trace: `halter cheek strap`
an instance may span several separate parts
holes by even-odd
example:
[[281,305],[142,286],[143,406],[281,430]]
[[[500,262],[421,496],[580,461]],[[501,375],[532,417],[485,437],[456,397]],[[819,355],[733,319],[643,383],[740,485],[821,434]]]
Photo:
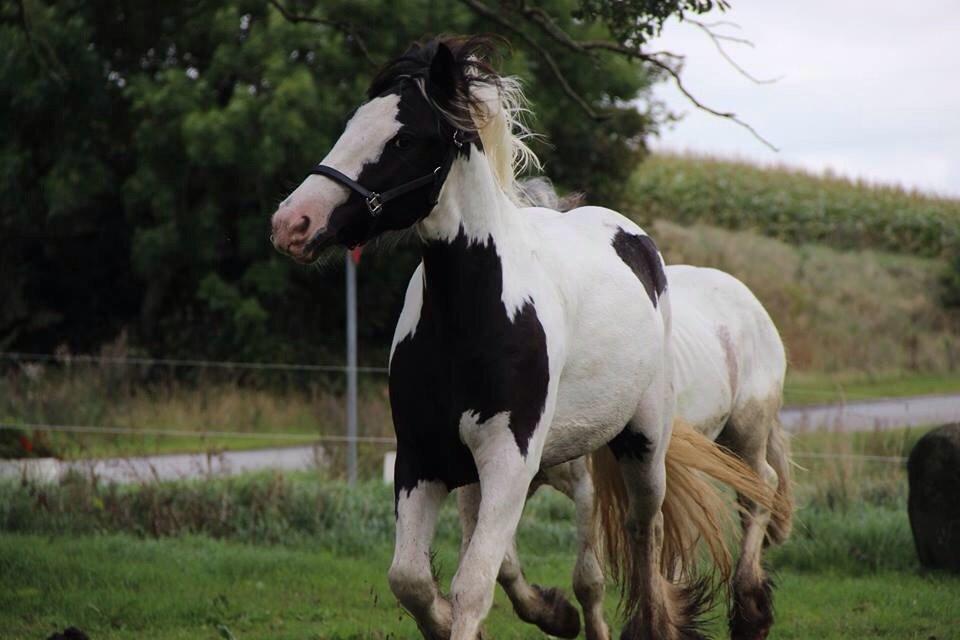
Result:
[[333,167],[322,164],[318,164],[310,171],[309,175],[322,175],[339,183],[363,197],[370,215],[376,218],[381,212],[384,204],[417,189],[432,185],[434,189],[430,197],[431,205],[436,203],[440,188],[456,154],[463,146],[465,141],[460,130],[456,130],[453,136],[451,150],[443,164],[439,165],[430,173],[401,184],[381,193],[370,190]]

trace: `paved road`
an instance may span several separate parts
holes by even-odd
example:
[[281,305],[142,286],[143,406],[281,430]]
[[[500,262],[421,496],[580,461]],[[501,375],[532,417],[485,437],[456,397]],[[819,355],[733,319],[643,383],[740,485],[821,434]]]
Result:
[[[171,480],[207,476],[226,476],[264,469],[287,470],[301,470],[314,468],[326,464],[326,456],[322,447],[314,445],[225,452],[217,454],[176,454],[61,462],[53,459],[38,460],[27,469],[27,475],[39,480],[54,481],[65,473],[73,471],[88,475],[94,475],[101,480],[122,483],[156,480]],[[25,472],[22,463],[17,461],[0,461],[0,477],[20,476]]]
[[[310,469],[325,464],[327,458],[319,445],[226,452],[217,455],[197,454],[164,455],[132,458],[60,462],[53,460],[35,463],[29,473],[39,478],[54,480],[70,469],[93,474],[105,481],[130,482],[141,480],[165,480],[213,475],[232,475],[259,469],[296,470]],[[819,430],[862,431],[937,424],[960,420],[960,394],[857,402],[839,405],[785,408],[781,413],[782,422],[790,433]],[[0,476],[19,475],[24,472],[19,462],[0,462]]]
[[854,402],[845,404],[786,408],[781,411],[781,420],[787,430],[793,433],[815,430],[864,431],[912,426],[921,426],[960,421],[960,394],[952,394]]

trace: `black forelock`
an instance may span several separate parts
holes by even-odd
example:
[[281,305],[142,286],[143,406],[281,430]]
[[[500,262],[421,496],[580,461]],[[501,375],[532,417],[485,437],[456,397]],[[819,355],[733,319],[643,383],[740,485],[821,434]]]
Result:
[[453,54],[460,77],[466,81],[471,77],[486,79],[497,76],[491,65],[492,60],[501,45],[502,40],[496,36],[439,36],[428,40],[413,43],[402,55],[383,66],[372,81],[367,93],[370,99],[378,96],[391,89],[405,77],[426,78],[433,60],[440,44],[447,46]]
[[394,89],[404,78],[427,78],[431,62],[436,53],[439,42],[437,38],[422,44],[416,43],[400,56],[382,67],[372,81],[367,93],[368,99],[372,99]]
[[[414,43],[400,56],[382,67],[371,83],[367,93],[369,99],[391,92],[395,92],[400,83],[409,78],[423,80],[430,99],[449,113],[469,121],[469,111],[475,106],[472,88],[480,84],[499,84],[499,76],[492,65],[494,58],[505,42],[497,36],[439,36],[428,40]],[[456,79],[456,93],[453,98],[433,92],[428,82],[431,65],[441,44],[446,46],[453,55]]]

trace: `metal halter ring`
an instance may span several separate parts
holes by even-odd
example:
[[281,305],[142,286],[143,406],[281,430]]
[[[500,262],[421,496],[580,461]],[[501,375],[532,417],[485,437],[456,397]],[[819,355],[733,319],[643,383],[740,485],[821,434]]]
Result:
[[365,200],[368,210],[373,217],[377,216],[381,211],[383,204],[381,200],[381,195],[376,192],[372,192]]

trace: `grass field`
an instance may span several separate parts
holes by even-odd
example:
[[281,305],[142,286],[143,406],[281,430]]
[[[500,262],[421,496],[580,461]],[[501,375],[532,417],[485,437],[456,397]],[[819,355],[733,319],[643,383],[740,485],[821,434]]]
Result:
[[625,200],[630,203],[628,211],[644,222],[662,218],[685,224],[697,222],[735,229],[756,229],[764,234],[796,244],[817,243],[841,249],[874,249],[919,256],[938,257],[946,250],[955,250],[960,238],[960,200],[936,197],[893,187],[877,185],[785,167],[763,167],[747,163],[694,155],[654,154],[641,165],[633,176]]
[[[417,637],[412,622],[398,609],[385,581],[393,534],[392,488],[371,481],[352,489],[305,473],[285,476],[265,474],[229,479],[119,487],[96,485],[76,476],[55,487],[0,483],[0,570],[6,589],[0,591],[0,635],[5,638],[42,638],[56,627],[76,624],[95,638],[281,638],[344,639]],[[956,638],[960,622],[960,577],[920,572],[917,565],[905,509],[906,485],[903,464],[845,459],[804,459],[807,453],[903,455],[924,430],[912,429],[880,433],[813,433],[795,437],[798,508],[793,537],[768,556],[778,581],[776,638],[817,639],[866,638]],[[568,593],[576,543],[571,502],[547,489],[528,502],[518,539],[528,578],[537,583],[564,587]],[[442,583],[447,585],[455,567],[459,531],[453,501],[448,500],[440,516],[435,552]],[[509,603],[499,593],[487,627],[494,638],[541,638],[541,634],[514,619]],[[712,628],[721,638],[723,613],[717,610]],[[612,594],[607,603],[612,621],[616,603]]]
[[898,373],[872,375],[860,373],[846,373],[830,374],[797,372],[789,374],[784,391],[784,406],[793,406],[865,401],[877,399],[942,394],[960,393],[960,373],[925,374],[921,373],[910,374]]
[[[17,535],[0,538],[0,564],[7,588],[0,593],[0,621],[5,639],[35,639],[67,625],[79,626],[96,639],[172,639],[223,638],[323,639],[418,638],[414,623],[398,608],[384,577],[390,554],[384,547],[356,556],[304,548],[260,547],[194,537],[145,541],[121,535],[75,538]],[[781,570],[778,574],[779,585],[774,639],[951,638],[960,626],[960,582],[955,578],[899,572],[879,572],[861,576]],[[524,557],[529,578],[544,584],[569,585],[573,555],[570,550],[549,550],[537,554],[526,548]],[[544,638],[543,634],[515,619],[508,600],[499,591],[486,627],[491,637],[506,639]],[[448,578],[456,557],[448,548],[437,557]],[[613,598],[609,599],[610,620],[615,620]]]
[[747,231],[735,232],[700,224],[689,226],[658,220],[649,228],[668,264],[682,263],[722,269],[743,281],[768,310],[786,345],[791,374],[871,380],[931,374],[960,373],[960,315],[943,310],[937,298],[936,277],[941,264],[937,261],[874,251],[840,251],[820,245],[795,245]]

